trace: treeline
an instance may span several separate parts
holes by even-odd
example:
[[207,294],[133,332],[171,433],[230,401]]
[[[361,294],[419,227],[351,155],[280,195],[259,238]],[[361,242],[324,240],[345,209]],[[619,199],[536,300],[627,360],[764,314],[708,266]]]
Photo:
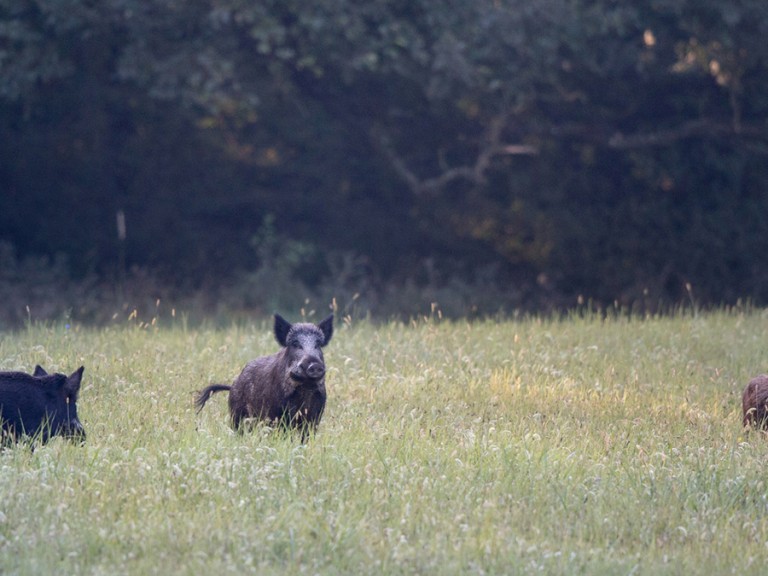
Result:
[[[315,1],[1,0],[0,9],[0,237],[4,264],[0,286],[16,308],[32,291],[29,269],[38,270],[36,283],[51,281],[45,300],[69,285],[82,302],[102,298],[107,285],[121,301],[145,284],[155,292],[205,300],[206,306],[261,310],[336,297],[375,314],[409,313],[435,300],[457,315],[576,305],[580,298],[608,305],[663,307],[692,299],[705,304],[733,303],[741,297],[768,304],[768,4],[763,0],[646,0],[635,2],[568,0],[321,0]],[[125,238],[118,236],[117,216],[125,216]]]

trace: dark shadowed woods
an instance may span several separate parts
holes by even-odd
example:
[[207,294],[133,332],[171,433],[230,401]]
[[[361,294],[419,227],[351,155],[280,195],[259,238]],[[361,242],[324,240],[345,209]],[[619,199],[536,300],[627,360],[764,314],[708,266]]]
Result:
[[237,0],[168,3],[154,0],[0,0],[0,326],[32,319],[65,318],[99,322],[137,309],[151,316],[161,306],[175,306],[213,317],[307,307],[323,309],[335,298],[339,312],[385,316],[427,313],[435,301],[446,315],[466,316],[573,307],[581,302],[648,310],[691,304],[768,303],[768,5],[762,0],[646,0],[639,2],[563,0],[241,2]]

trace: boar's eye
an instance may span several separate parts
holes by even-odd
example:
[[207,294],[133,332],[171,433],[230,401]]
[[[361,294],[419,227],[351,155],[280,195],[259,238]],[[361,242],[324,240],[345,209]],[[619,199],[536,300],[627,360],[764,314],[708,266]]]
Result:
[[292,340],[289,342],[289,346],[293,348],[301,348],[301,344],[299,340]]

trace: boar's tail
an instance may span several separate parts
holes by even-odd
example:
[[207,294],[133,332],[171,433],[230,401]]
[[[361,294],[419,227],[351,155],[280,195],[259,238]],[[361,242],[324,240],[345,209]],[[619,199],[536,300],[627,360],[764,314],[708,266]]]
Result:
[[203,389],[199,392],[195,402],[198,414],[202,409],[212,394],[222,391],[230,391],[232,387],[228,385],[216,384],[212,384]]

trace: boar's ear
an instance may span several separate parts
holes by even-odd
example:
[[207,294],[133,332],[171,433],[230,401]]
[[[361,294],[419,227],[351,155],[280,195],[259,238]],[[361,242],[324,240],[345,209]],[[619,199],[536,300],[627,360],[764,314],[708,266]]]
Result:
[[275,312],[274,317],[274,334],[279,344],[284,347],[287,345],[287,336],[292,326],[290,323],[281,316]]
[[324,338],[323,342],[321,343],[321,347],[327,345],[330,341],[332,337],[333,333],[333,321],[334,315],[332,314],[318,324],[318,328],[323,332]]
[[36,365],[33,374],[33,376],[37,377],[44,376],[48,374],[45,369],[43,369],[40,365]]
[[68,396],[72,396],[76,399],[79,392],[80,387],[84,368],[82,365],[80,368],[67,377],[65,388]]

